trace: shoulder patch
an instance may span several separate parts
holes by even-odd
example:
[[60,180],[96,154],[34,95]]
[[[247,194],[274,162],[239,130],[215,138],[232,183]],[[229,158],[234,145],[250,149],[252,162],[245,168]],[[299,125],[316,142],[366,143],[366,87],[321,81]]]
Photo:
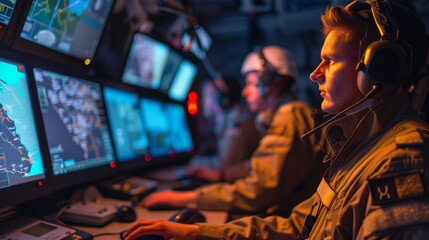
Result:
[[286,133],[287,127],[288,126],[284,125],[282,126],[278,126],[270,127],[268,131],[269,134],[278,135],[284,135],[285,131]]
[[422,145],[424,141],[422,136],[420,132],[416,131],[414,131],[404,135],[400,135],[395,137],[395,142],[398,147],[404,147],[414,145]]
[[373,201],[375,205],[381,205],[397,201],[419,197],[426,196],[427,194],[426,186],[424,184],[423,178],[420,171],[412,171],[414,172],[402,173],[368,180],[370,188]]

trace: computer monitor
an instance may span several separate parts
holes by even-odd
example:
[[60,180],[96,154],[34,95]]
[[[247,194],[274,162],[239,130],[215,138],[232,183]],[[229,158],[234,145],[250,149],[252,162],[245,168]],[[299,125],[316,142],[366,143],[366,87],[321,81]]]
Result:
[[8,25],[9,23],[15,8],[16,2],[16,0],[1,0],[0,3],[0,26],[3,25]]
[[[58,187],[60,188],[77,184],[95,179],[108,174],[111,163],[115,161],[114,153],[104,107],[101,87],[99,83],[89,81],[69,75],[53,72],[40,68],[34,68],[33,70],[42,117],[49,150],[52,170],[55,177],[54,188]],[[91,172],[86,170],[99,168]],[[83,172],[88,173],[85,178]]]
[[122,82],[151,89],[158,89],[161,83],[166,65],[170,52],[169,47],[165,44],[148,36],[141,33],[136,33],[132,41],[127,57],[122,76]]
[[198,25],[196,25],[194,31],[195,29],[195,33],[192,40],[191,36],[188,32],[184,32],[181,41],[183,46],[186,46],[191,43],[190,48],[189,50],[198,58],[202,60],[202,59],[206,58],[207,53],[210,48],[212,44],[212,39],[210,35],[208,33],[202,26]]
[[172,147],[170,132],[169,133],[170,128],[167,114],[163,107],[163,103],[157,100],[151,99],[142,98],[140,101],[141,110],[144,123],[146,127],[150,145],[149,150],[150,154],[155,157],[165,156],[169,154]]
[[175,100],[178,101],[184,101],[194,81],[197,74],[198,70],[197,66],[189,60],[183,59],[183,60],[180,64],[176,73],[173,79],[167,94],[170,98]]
[[171,103],[165,103],[164,107],[167,117],[169,123],[171,140],[172,145],[172,149],[176,153],[192,153],[194,149],[194,146],[191,134],[184,108],[181,104]]
[[0,58],[0,147],[0,192],[2,196],[0,199],[0,208],[10,205],[16,204],[42,196],[50,191],[50,187],[45,181],[44,161],[41,150],[32,103],[29,86],[24,65],[4,58]]
[[117,88],[109,87],[104,87],[104,96],[109,122],[117,157],[120,162],[135,160],[142,157],[147,154],[149,154],[149,141],[143,121],[140,110],[139,96],[135,93]]
[[[20,33],[20,37],[33,43],[47,48],[73,57],[81,60],[92,59],[96,50],[111,8],[114,0],[94,1],[87,0],[77,1],[47,1],[33,0]],[[34,51],[33,46],[27,46],[27,51]]]
[[180,64],[183,60],[183,58],[179,53],[172,49],[167,60],[165,69],[163,75],[160,87],[159,86],[159,91],[163,93],[167,93],[168,89],[170,86],[175,76],[177,71]]

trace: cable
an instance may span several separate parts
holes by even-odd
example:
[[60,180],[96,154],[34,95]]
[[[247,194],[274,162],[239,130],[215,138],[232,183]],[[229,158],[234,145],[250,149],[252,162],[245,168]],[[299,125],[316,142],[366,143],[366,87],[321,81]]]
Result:
[[364,98],[348,107],[343,110],[327,121],[310,131],[302,135],[301,138],[304,138],[314,133],[314,132],[327,125],[341,116],[346,112],[362,103],[371,97],[378,92],[379,89],[383,89],[381,87],[375,84],[371,87],[373,88],[366,94]]

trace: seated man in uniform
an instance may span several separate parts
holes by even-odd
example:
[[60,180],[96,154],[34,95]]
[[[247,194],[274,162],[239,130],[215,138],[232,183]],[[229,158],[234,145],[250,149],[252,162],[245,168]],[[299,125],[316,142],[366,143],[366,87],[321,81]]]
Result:
[[246,84],[242,92],[251,111],[259,113],[257,118],[258,126],[267,132],[260,142],[258,147],[251,158],[251,169],[249,175],[232,183],[218,183],[202,187],[192,191],[183,191],[179,192],[167,190],[150,194],[142,202],[142,206],[151,207],[161,204],[180,208],[191,206],[205,210],[224,210],[239,214],[252,213],[271,214],[274,208],[277,214],[288,215],[293,206],[302,200],[310,196],[315,189],[324,171],[323,163],[317,159],[322,158],[322,152],[317,141],[313,138],[301,139],[301,135],[313,128],[312,110],[306,103],[296,100],[291,88],[297,79],[296,64],[287,50],[276,45],[269,45],[248,54],[242,66],[242,72],[245,76]]
[[242,218],[222,225],[202,223],[188,225],[159,220],[137,220],[128,230],[124,239],[131,240],[138,236],[149,234],[161,235],[167,238],[195,240],[210,239],[297,239],[335,239],[427,239],[429,232],[429,125],[421,119],[411,107],[409,96],[406,90],[418,74],[428,52],[429,43],[424,24],[414,13],[398,5],[378,0],[366,2],[355,1],[344,7],[330,7],[322,17],[325,40],[321,50],[321,62],[309,77],[318,84],[320,93],[323,98],[322,111],[336,115],[316,129],[327,139],[330,149],[328,161],[330,165],[315,194],[295,207],[288,218],[274,217],[261,218],[254,216]]

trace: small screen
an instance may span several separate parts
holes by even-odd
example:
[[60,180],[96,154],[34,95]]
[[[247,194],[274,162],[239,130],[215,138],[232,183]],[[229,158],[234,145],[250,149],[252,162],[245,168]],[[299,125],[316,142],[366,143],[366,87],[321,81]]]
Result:
[[179,101],[183,101],[186,97],[191,87],[196,76],[198,70],[196,66],[194,64],[187,60],[183,60],[179,66],[179,67],[168,91],[168,96],[173,99]]
[[183,59],[179,54],[172,50],[168,58],[163,76],[161,83],[160,90],[163,92],[167,92],[168,89],[171,84],[172,81],[180,64],[183,60]]
[[161,102],[153,100],[147,99],[141,99],[140,101],[142,114],[144,123],[147,129],[150,145],[150,154],[154,156],[160,156],[168,154],[172,148],[171,143],[171,137],[169,132],[170,126],[169,127],[170,122]]
[[8,25],[10,21],[12,15],[16,4],[16,0],[0,0],[0,24]]
[[165,110],[169,123],[170,128],[171,140],[173,148],[176,152],[188,152],[192,150],[194,146],[193,143],[190,131],[184,109],[182,105],[178,104],[167,103],[165,106]]
[[138,95],[128,92],[108,87],[104,87],[104,93],[105,101],[111,129],[117,156],[119,161],[126,161],[135,159],[149,153],[149,141],[141,116],[139,99]]
[[33,0],[20,36],[25,39],[41,45],[53,50],[61,52],[79,59],[91,59],[95,52],[101,35],[112,5],[113,0],[62,0]]
[[35,68],[34,73],[40,105],[48,143],[54,175],[58,175],[108,164],[114,160],[113,150],[103,104],[102,97],[101,86],[97,83],[87,81],[77,78],[47,71],[41,69]]
[[192,41],[190,48],[190,50],[194,55],[200,59],[202,59],[206,58],[206,54],[207,52],[210,48],[212,44],[212,39],[208,33],[207,33],[203,27],[199,26],[197,26],[195,30],[195,35],[193,39],[191,39],[191,37],[186,31],[183,35],[181,40],[183,47],[187,45]]
[[167,45],[164,44],[145,35],[137,33],[134,36],[129,52],[122,77],[123,82],[138,86],[154,89],[158,89],[161,83],[166,65],[169,56],[170,50]]
[[19,184],[25,183],[42,179],[45,177],[38,137],[29,91],[25,70],[23,65],[0,58],[0,122],[0,188],[4,188]]
[[58,228],[54,226],[44,223],[39,223],[26,229],[22,230],[22,232],[35,237],[40,237]]

